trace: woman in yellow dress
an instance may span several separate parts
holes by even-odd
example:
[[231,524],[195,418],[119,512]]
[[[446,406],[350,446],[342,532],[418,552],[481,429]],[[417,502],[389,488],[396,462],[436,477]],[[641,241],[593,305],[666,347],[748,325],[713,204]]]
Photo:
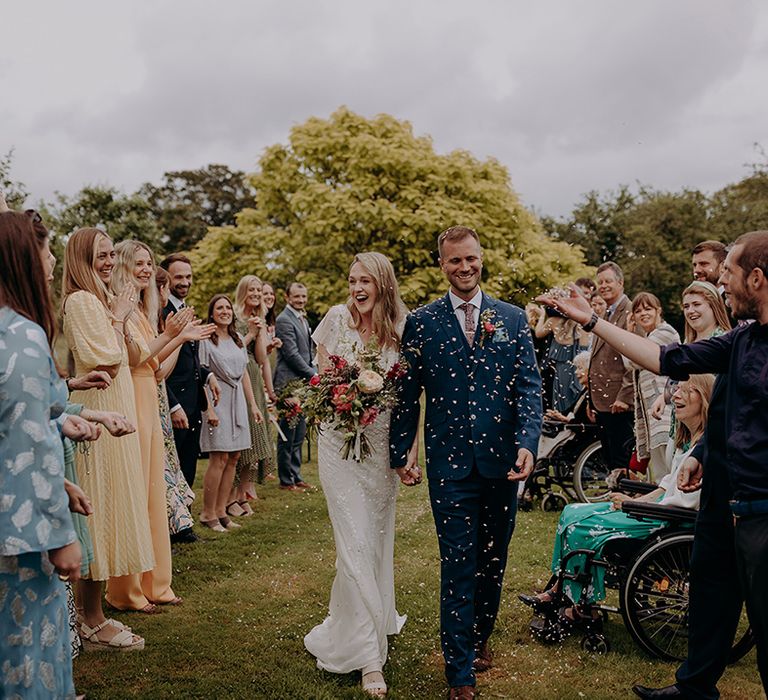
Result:
[[172,560],[166,504],[165,451],[159,408],[157,385],[162,363],[184,342],[204,339],[210,336],[214,327],[202,327],[194,318],[194,309],[186,308],[167,318],[164,333],[156,334],[159,307],[152,252],[145,244],[135,241],[122,241],[115,248],[117,259],[111,282],[112,291],[118,294],[125,288],[137,297],[137,308],[127,320],[126,341],[138,419],[137,425],[146,498],[155,562],[154,568],[143,573],[111,578],[107,586],[107,601],[117,609],[142,610],[148,613],[155,604],[179,605],[182,601],[171,589]]
[[[155,567],[143,483],[138,436],[134,433],[117,438],[105,433],[85,451],[77,450],[76,467],[79,484],[92,501],[95,512],[86,520],[94,550],[94,557],[86,577],[79,585],[82,620],[79,631],[87,644],[119,649],[142,649],[145,642],[118,622],[105,617],[101,606],[102,582],[113,576],[139,574]],[[115,297],[108,291],[115,255],[111,239],[97,228],[85,228],[75,231],[66,244],[62,296],[65,336],[74,359],[76,375],[80,376],[94,370],[105,370],[111,378],[111,384],[103,390],[73,391],[70,400],[93,410],[114,411],[125,416],[132,425],[136,425],[136,410],[125,339],[127,318],[135,311],[135,292],[128,289]]]

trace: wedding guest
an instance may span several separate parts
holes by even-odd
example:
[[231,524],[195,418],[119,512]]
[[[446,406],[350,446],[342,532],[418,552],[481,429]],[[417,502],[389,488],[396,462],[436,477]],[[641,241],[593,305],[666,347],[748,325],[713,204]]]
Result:
[[590,299],[590,304],[592,308],[597,314],[599,318],[605,318],[608,306],[604,298],[598,293],[594,293]]
[[722,242],[713,240],[707,240],[699,243],[694,247],[691,253],[692,257],[692,274],[694,279],[707,282],[717,287],[727,253],[726,247]]
[[[314,345],[304,311],[307,301],[307,288],[299,282],[291,282],[286,289],[286,307],[277,318],[275,329],[276,336],[282,341],[282,345],[278,350],[273,382],[278,391],[292,379],[301,378],[308,379],[318,372],[313,365]],[[280,428],[286,439],[279,439],[277,452],[278,462],[278,471],[281,489],[296,491],[312,487],[301,477],[302,446],[306,433],[306,424],[302,415],[292,426],[286,419],[281,419]]]
[[[604,551],[617,541],[629,539],[646,539],[652,532],[669,525],[663,521],[649,519],[637,520],[621,512],[621,502],[631,498],[621,493],[614,493],[611,503],[573,504],[566,506],[558,523],[552,557],[552,571],[554,575],[561,569],[563,557],[569,552],[579,549],[593,550],[597,559],[605,559]],[[678,409],[679,420],[674,441],[670,445],[670,460],[673,466],[671,473],[664,476],[655,490],[635,499],[673,506],[698,509],[700,492],[684,493],[677,486],[678,472],[702,436],[707,419],[714,378],[712,374],[694,375],[676,388],[674,399]],[[577,578],[564,580],[564,592],[570,601],[580,604],[564,609],[560,614],[560,621],[566,628],[575,622],[588,621],[598,614],[589,604],[605,599],[605,567],[593,566],[586,590],[586,597],[582,603],[582,593],[585,583]],[[519,595],[520,600],[540,612],[558,602],[557,585],[538,595]],[[573,573],[583,566],[583,559],[571,556],[566,565],[567,572]]]
[[166,502],[165,455],[157,394],[157,374],[162,361],[185,342],[206,337],[206,332],[193,323],[193,310],[188,307],[168,316],[163,333],[156,333],[159,303],[154,276],[154,258],[149,247],[140,242],[127,240],[118,243],[115,249],[117,257],[111,281],[111,289],[118,294],[126,289],[136,296],[136,308],[127,321],[125,337],[127,347],[138,420],[137,429],[139,439],[143,477],[155,563],[154,568],[139,575],[128,575],[110,578],[107,587],[107,601],[120,610],[138,610],[145,607],[147,603],[177,605],[183,601],[171,589],[172,565]]
[[[277,399],[272,384],[271,368],[267,356],[267,345],[268,339],[263,307],[262,282],[256,275],[245,275],[239,282],[236,289],[234,309],[238,320],[237,327],[248,353],[248,373],[257,406],[263,416],[268,416],[267,395],[273,404]],[[253,514],[248,501],[257,499],[254,481],[262,482],[265,476],[274,472],[275,463],[274,448],[266,420],[257,423],[250,417],[249,425],[252,446],[241,451],[235,472],[235,488],[227,508],[228,515],[236,516]]]
[[200,441],[201,450],[209,453],[209,462],[203,485],[203,503],[200,519],[202,525],[218,532],[240,527],[227,516],[226,509],[233,483],[235,468],[241,451],[251,446],[248,418],[249,407],[255,422],[263,422],[263,417],[255,402],[249,377],[247,373],[247,353],[242,339],[235,329],[235,316],[231,302],[226,295],[216,294],[209,303],[207,322],[215,324],[216,330],[209,339],[201,341],[199,347],[199,360],[201,368],[215,375],[221,387],[221,397],[215,411],[211,400],[204,415]]
[[[603,450],[609,469],[627,469],[634,442],[633,427],[633,415],[630,410],[634,395],[631,371],[625,367],[620,353],[597,337],[592,344],[588,388],[591,403],[595,410],[600,432]],[[598,292],[608,305],[606,319],[613,324],[625,329],[631,305],[624,291],[624,274],[616,263],[609,261],[599,265],[597,272]],[[592,331],[588,323],[584,331]]]
[[[175,366],[181,347],[180,346],[163,362],[159,372],[158,393],[158,400],[164,445],[165,459],[164,475],[166,484],[166,504],[170,537],[171,543],[191,543],[200,540],[193,530],[194,521],[189,508],[196,497],[185,478],[181,469],[175,442],[165,379]],[[161,309],[167,306],[170,295],[170,277],[162,267],[156,267],[155,272],[155,280]],[[165,321],[159,313],[157,332],[162,333],[165,328]]]
[[275,336],[276,314],[275,309],[276,301],[276,297],[274,289],[269,283],[264,282],[262,290],[263,302],[265,313],[264,318],[266,323],[268,336],[267,349],[268,353],[271,353],[282,345],[282,341]]
[[2,683],[0,694],[4,697],[74,698],[65,586],[59,575],[77,580],[80,574],[81,553],[67,505],[61,437],[50,419],[63,411],[67,396],[66,386],[59,375],[50,350],[55,337],[56,323],[41,256],[50,256],[47,237],[38,237],[28,216],[20,212],[0,212],[0,341],[0,384],[0,435],[0,477],[2,506],[0,513],[0,658],[2,662]]
[[695,280],[683,290],[682,300],[683,312],[685,320],[685,342],[689,343],[721,335],[731,329],[731,325],[726,307],[720,294],[715,286],[707,281]]
[[[155,567],[148,517],[138,435],[134,433],[118,438],[105,434],[86,452],[77,452],[76,464],[79,483],[94,504],[94,512],[86,521],[94,548],[94,558],[86,578],[80,583],[79,598],[82,608],[81,636],[92,646],[128,650],[144,648],[144,641],[122,625],[104,616],[101,602],[102,582],[112,577],[143,573]],[[126,321],[136,308],[136,290],[127,287],[118,295],[112,295],[108,289],[114,266],[115,251],[110,239],[101,229],[81,228],[70,236],[65,251],[62,298],[65,336],[73,356],[77,376],[93,370],[105,370],[111,377],[111,385],[100,391],[73,391],[70,400],[93,410],[112,411],[124,416],[133,425],[137,424],[135,401],[128,362]],[[144,612],[153,612],[156,607],[145,598],[140,607]]]
[[[635,432],[636,453],[639,460],[648,460],[648,469],[650,480],[656,484],[669,472],[671,465],[667,459],[667,444],[669,440],[671,413],[671,406],[666,407],[658,417],[653,415],[652,410],[656,399],[664,393],[665,379],[626,360],[626,364],[633,369]],[[638,329],[649,339],[661,346],[680,341],[679,333],[671,326],[663,320],[661,304],[656,296],[647,292],[640,292],[632,301],[632,312],[627,327],[634,332]]]
[[[218,400],[219,388],[215,378],[211,378],[208,371],[200,367],[197,341],[190,341],[182,346],[177,359],[176,364],[166,381],[175,441],[182,471],[190,487],[194,487],[198,456],[200,451],[201,412],[207,409],[205,386],[209,386],[214,402]],[[190,291],[193,279],[192,267],[189,258],[180,253],[174,253],[163,260],[160,264],[170,275],[170,299],[162,311],[163,318],[187,305],[185,300]]]

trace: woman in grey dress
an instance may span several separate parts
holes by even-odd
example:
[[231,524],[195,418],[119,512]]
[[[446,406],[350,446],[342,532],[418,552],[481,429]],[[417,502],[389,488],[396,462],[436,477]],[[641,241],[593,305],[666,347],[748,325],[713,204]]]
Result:
[[211,371],[219,382],[221,393],[220,400],[215,407],[210,396],[207,410],[203,415],[200,443],[201,451],[209,453],[209,462],[203,484],[203,504],[200,519],[201,524],[220,533],[239,526],[231,521],[226,514],[227,501],[232,488],[235,468],[241,450],[249,448],[251,444],[248,416],[249,407],[255,422],[262,422],[264,418],[256,404],[250,380],[247,371],[247,353],[242,339],[235,329],[235,319],[232,303],[226,295],[219,294],[210,299],[207,322],[216,324],[216,331],[210,339],[201,341],[199,347],[200,364]]

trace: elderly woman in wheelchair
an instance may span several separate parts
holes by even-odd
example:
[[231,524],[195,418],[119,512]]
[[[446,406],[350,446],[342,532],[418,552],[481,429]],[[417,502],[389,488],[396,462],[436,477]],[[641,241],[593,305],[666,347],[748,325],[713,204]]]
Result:
[[[673,397],[677,418],[675,438],[669,449],[674,450],[671,473],[665,476],[654,490],[634,498],[621,493],[614,493],[610,502],[570,504],[563,510],[556,531],[552,561],[553,578],[548,589],[535,595],[519,595],[520,600],[540,616],[531,623],[532,632],[543,641],[559,641],[575,628],[582,630],[589,639],[600,639],[607,649],[607,643],[602,636],[602,615],[597,603],[605,599],[606,571],[610,569],[611,553],[640,550],[643,541],[674,523],[696,518],[692,512],[682,510],[682,517],[671,517],[674,512],[681,513],[680,508],[698,510],[699,492],[685,494],[677,488],[677,474],[683,462],[701,436],[705,428],[714,375],[697,375],[678,385]],[[670,519],[644,516],[630,516],[624,509],[624,503],[647,502],[649,511],[664,514],[668,508]],[[626,511],[643,509],[627,506]]]

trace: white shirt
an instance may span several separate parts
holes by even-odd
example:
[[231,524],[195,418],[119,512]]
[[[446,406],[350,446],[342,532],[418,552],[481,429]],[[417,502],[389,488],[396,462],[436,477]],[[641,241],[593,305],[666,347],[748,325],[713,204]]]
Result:
[[298,310],[293,307],[289,304],[285,307],[288,309],[301,321],[303,327],[310,333],[311,330],[307,321],[303,310]]
[[178,298],[175,295],[171,294],[169,296],[169,300],[174,307],[175,311],[178,311],[185,303],[184,301]]
[[[465,328],[465,313],[463,309],[459,308],[465,301],[453,293],[453,291],[449,289],[449,297],[460,326],[462,330]],[[474,322],[474,327],[477,328],[479,322],[480,310],[482,302],[482,292],[479,288],[476,293],[468,302],[472,307]]]

